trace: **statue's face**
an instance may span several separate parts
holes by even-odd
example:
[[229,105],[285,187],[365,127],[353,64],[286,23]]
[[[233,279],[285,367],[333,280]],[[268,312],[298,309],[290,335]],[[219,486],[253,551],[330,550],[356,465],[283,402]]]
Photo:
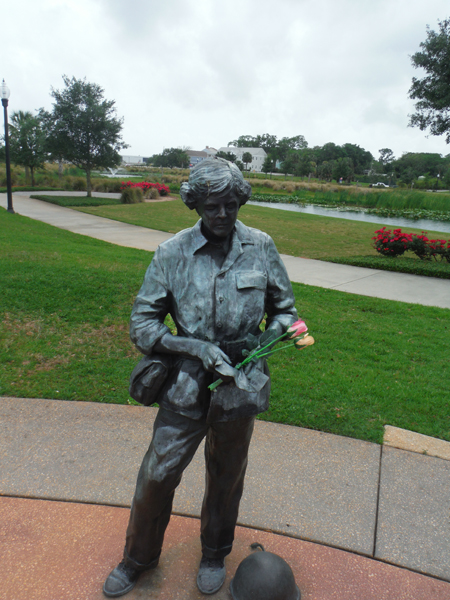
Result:
[[209,233],[218,238],[226,238],[232,231],[236,222],[240,205],[239,201],[233,191],[227,190],[223,192],[215,194],[211,194],[207,200],[198,204],[196,210],[202,219],[203,225]]

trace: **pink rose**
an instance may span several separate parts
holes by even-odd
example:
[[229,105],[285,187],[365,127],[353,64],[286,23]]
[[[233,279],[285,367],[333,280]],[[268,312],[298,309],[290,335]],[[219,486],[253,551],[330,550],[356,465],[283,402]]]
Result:
[[294,323],[287,331],[287,333],[291,334],[288,339],[292,339],[296,337],[297,337],[308,330],[308,328],[303,320],[300,319]]

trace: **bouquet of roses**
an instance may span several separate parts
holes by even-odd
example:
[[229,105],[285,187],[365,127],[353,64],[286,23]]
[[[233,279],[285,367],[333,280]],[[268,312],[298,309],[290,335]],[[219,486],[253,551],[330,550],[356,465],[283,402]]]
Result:
[[[314,343],[314,338],[307,333],[308,329],[304,321],[300,319],[293,324],[285,333],[261,347],[259,347],[249,353],[243,361],[234,367],[237,371],[251,362],[256,362],[261,358],[270,356],[276,352],[289,348],[293,346],[297,349],[301,350]],[[219,379],[207,387],[212,391],[217,388],[223,381]],[[289,343],[285,344],[278,348],[274,349],[274,345],[283,340],[289,340]]]

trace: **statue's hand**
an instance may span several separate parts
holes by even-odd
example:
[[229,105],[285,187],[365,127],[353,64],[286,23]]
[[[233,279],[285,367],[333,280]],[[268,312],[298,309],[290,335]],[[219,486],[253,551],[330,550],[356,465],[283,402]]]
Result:
[[259,339],[259,345],[262,347],[266,346],[279,337],[279,335],[277,331],[269,328],[264,332],[262,334]]
[[202,362],[205,370],[211,372],[215,372],[217,367],[224,363],[231,364],[230,358],[217,346],[211,343],[207,342],[199,342],[197,356]]
[[244,350],[242,354],[246,357],[258,348],[262,348],[271,342],[279,337],[278,331],[270,328],[257,337],[250,333],[247,335],[246,342],[246,350]]
[[247,336],[246,341],[245,339],[246,349],[251,352],[248,352],[247,355],[258,347],[260,343],[259,338],[260,340],[260,336],[256,336],[250,333]]
[[219,374],[221,379],[224,383],[228,383],[234,380],[236,383],[236,379],[240,376],[240,372],[234,368],[229,364],[225,362],[220,363],[222,364],[216,364],[215,371]]

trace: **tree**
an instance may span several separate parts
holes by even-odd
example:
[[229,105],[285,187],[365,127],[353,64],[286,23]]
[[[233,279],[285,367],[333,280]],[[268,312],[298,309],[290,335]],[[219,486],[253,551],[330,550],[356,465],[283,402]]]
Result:
[[274,166],[273,160],[269,157],[271,156],[266,156],[266,157],[262,165],[262,171],[267,175],[268,172],[272,173]]
[[257,138],[252,136],[246,135],[242,135],[236,140],[230,141],[227,146],[242,147],[259,147],[255,144],[257,144]]
[[190,162],[190,158],[186,151],[180,148],[165,148],[161,154],[154,155],[150,158],[150,162],[157,167],[163,167],[172,168],[176,167],[181,168],[185,168],[189,167]]
[[333,162],[331,161],[323,161],[317,168],[317,172],[318,178],[326,181],[330,181],[332,180],[333,170]]
[[378,162],[382,165],[385,173],[387,169],[389,171],[395,158],[392,150],[388,148],[384,148],[379,150],[379,158]]
[[289,150],[286,155],[284,160],[281,163],[281,170],[284,174],[286,180],[287,175],[290,174],[294,175],[297,171],[299,163],[299,154],[293,150]]
[[298,135],[290,138],[285,137],[278,141],[276,136],[268,133],[256,136],[242,135],[237,139],[229,142],[227,145],[244,148],[263,148],[273,161],[278,160],[283,161],[286,157],[287,152],[290,150],[298,150],[306,148],[308,145],[303,135]]
[[248,164],[252,162],[252,154],[249,152],[244,152],[242,156],[242,162],[245,164],[246,170],[250,170],[248,168]]
[[216,157],[225,159],[226,160],[235,164],[237,157],[234,153],[231,152],[219,151],[216,153]]
[[31,185],[35,187],[35,169],[43,166],[47,157],[46,144],[46,136],[42,125],[42,121],[40,117],[29,112],[18,111],[13,113],[11,117],[10,130],[10,146],[11,158],[16,164],[21,165],[30,170],[31,176]]
[[332,172],[332,176],[337,182],[341,178],[348,183],[352,181],[354,174],[354,169],[352,159],[347,157],[343,157],[345,158],[340,158],[334,161]]
[[410,126],[419,127],[422,131],[429,128],[430,134],[436,136],[445,134],[446,143],[450,143],[450,18],[443,21],[438,21],[440,31],[436,32],[427,27],[427,39],[419,45],[422,50],[412,55],[411,60],[414,67],[424,69],[427,75],[421,79],[413,78],[409,94],[410,99],[418,100],[415,105],[416,112],[410,116]]
[[122,161],[118,151],[128,146],[122,141],[121,134],[123,120],[116,117],[115,101],[104,100],[104,91],[99,85],[63,75],[65,90],[56,90],[52,88],[51,95],[55,99],[51,116],[53,123],[49,133],[48,144],[52,154],[58,155],[86,171],[87,187],[87,196],[91,197],[91,170],[98,168],[106,168],[119,166]]
[[394,154],[390,148],[381,148],[378,151],[380,154],[378,161],[384,167],[389,164],[395,160],[395,158]]
[[393,162],[392,165],[397,175],[404,179],[403,173],[409,169],[409,173],[414,172],[418,176],[423,176],[430,175],[435,178],[438,173],[444,172],[448,166],[448,160],[444,158],[438,153],[405,153],[398,159]]
[[370,169],[373,159],[374,158],[370,151],[366,151],[358,145],[347,143],[342,146],[342,148],[346,157],[351,159],[354,169],[354,173],[362,174],[365,170]]
[[280,140],[277,145],[275,149],[275,155],[278,160],[283,161],[285,160],[287,155],[290,150],[301,150],[307,148],[308,145],[303,135],[298,135],[290,138],[285,137]]
[[228,143],[228,146],[242,147],[251,148],[262,148],[268,153],[273,151],[277,144],[277,138],[275,135],[267,134],[264,134],[255,136],[245,135],[240,136],[237,140],[234,140]]
[[329,162],[340,158],[344,158],[346,155],[345,150],[341,147],[332,142],[329,142],[322,146],[318,152],[319,156],[319,162],[321,163],[325,161]]

